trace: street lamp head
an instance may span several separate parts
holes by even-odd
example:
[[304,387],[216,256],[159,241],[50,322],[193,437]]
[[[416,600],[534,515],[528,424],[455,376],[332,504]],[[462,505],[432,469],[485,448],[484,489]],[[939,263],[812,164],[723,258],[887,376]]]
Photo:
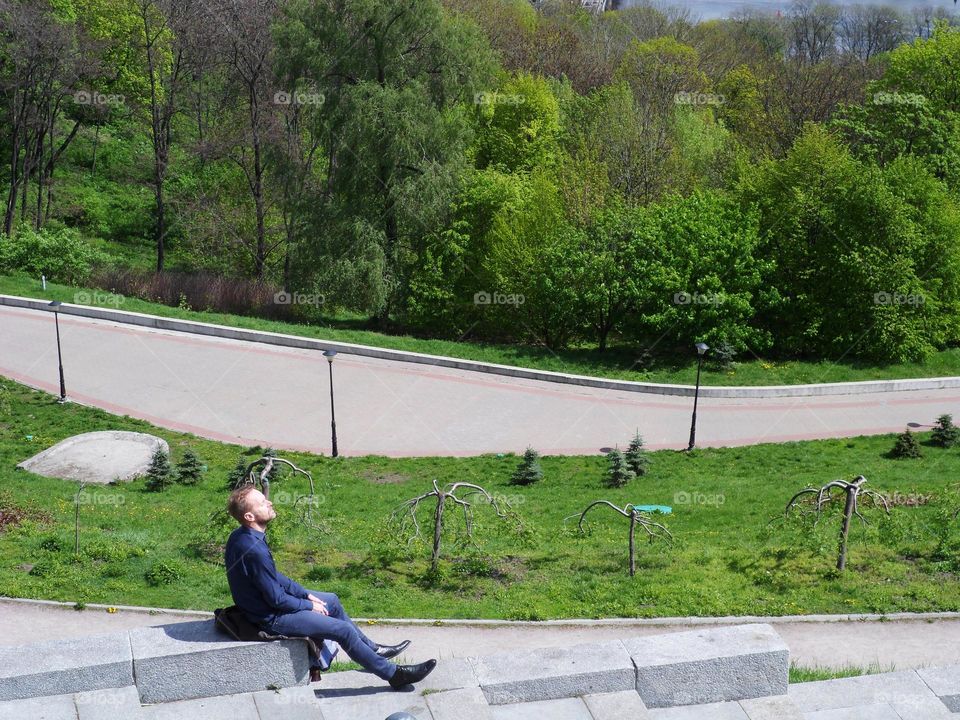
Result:
[[54,300],[49,303],[49,307],[51,307],[55,309],[59,308],[62,304],[61,301]]
[[702,356],[709,348],[709,346],[702,342],[698,342],[700,343],[696,343],[695,347],[697,351],[698,355]]
[[329,349],[325,350],[323,354],[330,363],[332,363],[334,359],[337,354],[337,350]]

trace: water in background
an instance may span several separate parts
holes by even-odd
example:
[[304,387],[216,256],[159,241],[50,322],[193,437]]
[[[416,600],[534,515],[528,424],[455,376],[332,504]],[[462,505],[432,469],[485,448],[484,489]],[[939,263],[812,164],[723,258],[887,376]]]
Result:
[[[727,17],[742,9],[774,13],[778,11],[786,12],[791,4],[789,0],[669,0],[658,4],[688,8],[692,18],[706,20]],[[960,5],[950,0],[875,0],[855,0],[860,3],[892,6],[908,16],[914,8],[923,7],[953,13],[960,11]],[[623,6],[639,4],[645,0],[625,0]],[[855,4],[852,2],[838,2],[837,4]]]

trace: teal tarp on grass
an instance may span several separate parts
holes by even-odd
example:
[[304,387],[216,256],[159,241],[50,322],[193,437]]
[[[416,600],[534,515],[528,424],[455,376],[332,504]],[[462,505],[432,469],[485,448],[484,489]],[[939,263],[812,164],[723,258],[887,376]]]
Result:
[[651,513],[658,512],[664,514],[672,514],[672,509],[670,506],[658,505],[636,505],[631,506],[638,511]]

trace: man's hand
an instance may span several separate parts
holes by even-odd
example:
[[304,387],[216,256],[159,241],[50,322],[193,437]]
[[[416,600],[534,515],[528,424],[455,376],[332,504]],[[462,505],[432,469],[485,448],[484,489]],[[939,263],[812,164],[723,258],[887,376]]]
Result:
[[313,611],[323,615],[329,615],[329,612],[325,603],[311,594],[307,598],[312,601],[313,607]]

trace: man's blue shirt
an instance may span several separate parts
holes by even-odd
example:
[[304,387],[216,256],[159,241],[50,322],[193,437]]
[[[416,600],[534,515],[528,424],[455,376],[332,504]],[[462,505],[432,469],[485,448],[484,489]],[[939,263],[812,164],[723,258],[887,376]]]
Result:
[[278,572],[263,533],[242,525],[232,532],[226,545],[225,559],[228,582],[234,602],[248,617],[251,621],[260,624],[271,621],[278,615],[299,611],[313,609],[313,604],[308,598],[308,591],[296,582]]

